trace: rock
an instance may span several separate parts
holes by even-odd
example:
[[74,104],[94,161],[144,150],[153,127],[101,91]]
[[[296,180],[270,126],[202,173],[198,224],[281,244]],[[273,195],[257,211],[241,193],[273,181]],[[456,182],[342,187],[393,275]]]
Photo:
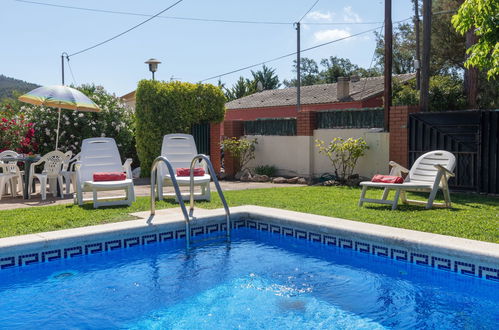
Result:
[[341,185],[341,182],[334,180],[327,180],[329,181],[324,181],[323,184],[325,186],[337,186]]
[[267,182],[271,179],[266,175],[263,175],[255,174],[252,179],[253,182]]
[[243,182],[247,182],[252,181],[252,176],[250,171],[248,170],[244,170],[241,175],[239,179],[239,180]]
[[360,176],[357,174],[358,175],[353,175],[349,177],[346,181],[346,185],[354,187],[359,186],[359,183],[363,181],[370,181],[370,179],[365,177]]
[[275,183],[286,183],[287,181],[287,179],[283,177],[277,177],[273,179],[272,182]]
[[132,178],[135,179],[140,178],[141,169],[142,168],[138,167],[133,170],[132,171]]
[[304,178],[299,178],[297,182],[299,184],[306,184],[304,185],[308,184],[308,181]]
[[287,178],[286,183],[292,184],[296,184],[300,178],[298,177],[294,177],[292,178],[288,179]]

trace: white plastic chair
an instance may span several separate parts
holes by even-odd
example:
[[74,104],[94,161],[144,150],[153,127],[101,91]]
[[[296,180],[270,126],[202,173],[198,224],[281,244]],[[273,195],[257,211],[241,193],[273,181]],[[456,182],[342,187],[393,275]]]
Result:
[[[399,196],[404,204],[425,205],[427,210],[433,206],[444,207],[451,207],[451,203],[450,194],[448,186],[448,179],[454,176],[453,170],[456,164],[456,159],[454,155],[448,151],[439,150],[426,153],[419,157],[412,166],[410,171],[398,164],[392,161],[390,162],[391,170],[390,175],[394,175],[399,176],[403,173],[408,173],[404,183],[398,184],[364,181],[359,184],[363,187],[358,205],[362,206],[364,202],[387,204],[392,206],[392,210],[396,209],[398,202]],[[406,200],[405,191],[414,191],[431,192],[427,201],[411,200]],[[368,187],[385,188],[381,199],[372,199],[364,198]],[[439,189],[443,192],[445,203],[435,203],[434,200]],[[387,200],[388,194],[390,190],[395,190],[395,196],[393,200]]]
[[1,200],[4,193],[4,190],[6,186],[10,183],[10,186],[11,196],[14,197],[16,196],[16,189],[12,180],[13,176],[12,174],[8,174],[0,173],[0,200]]
[[75,193],[76,189],[75,171],[74,169],[76,162],[80,160],[80,152],[73,157],[64,162],[63,165],[61,173],[64,182],[66,186],[66,189],[65,194],[70,194],[70,189],[71,185],[73,186],[73,190]]
[[[23,183],[22,176],[24,172],[20,170],[17,164],[17,161],[12,161],[4,162],[0,161],[0,166],[2,174],[7,174],[10,176],[4,176],[1,184],[6,186],[10,188],[12,197],[17,196],[17,192],[18,190],[22,192],[23,187]],[[6,150],[0,153],[0,159],[6,157],[10,157],[15,158],[19,156],[17,152],[10,150]],[[3,192],[5,187],[2,187],[2,194]]]
[[[71,157],[71,150],[65,154],[60,151],[53,151],[46,154],[38,161],[31,164],[30,171],[29,183],[30,195],[32,192],[34,178],[40,181],[42,201],[46,199],[47,182],[49,185],[50,191],[55,198],[58,188],[62,196],[63,190],[62,191],[63,185],[61,173],[63,164],[67,157]],[[36,166],[40,165],[45,164],[42,173],[36,173],[35,170]]]
[[[131,172],[131,166],[132,160],[128,159],[122,164],[118,148],[114,139],[110,138],[91,138],[83,140],[80,156],[80,161],[77,162],[75,167],[76,173],[76,188],[74,201],[80,205],[84,203],[83,196],[84,192],[93,192],[93,203],[95,209],[101,206],[120,205],[131,205],[135,200],[134,187]],[[118,181],[93,181],[93,174],[97,172],[126,172],[126,179]],[[127,193],[124,199],[109,201],[104,200],[122,198],[122,196],[118,196],[103,198],[98,198],[98,191],[113,191],[116,190],[123,190]]]
[[[167,158],[171,163],[175,171],[178,168],[190,168],[192,159],[198,154],[195,142],[192,135],[184,134],[170,134],[164,136],[161,151],[161,155]],[[205,200],[210,201],[211,198],[210,187],[211,176],[207,172],[207,165],[202,161],[202,166],[205,170],[206,173],[202,176],[194,176],[194,185],[201,187],[201,192],[194,193],[194,200]],[[163,186],[167,185],[171,185],[171,181],[170,176],[166,167],[163,163],[159,163],[157,174],[158,190],[158,197],[160,200],[164,197],[169,196],[173,196],[173,194],[163,194]],[[190,186],[190,176],[175,176],[179,186]],[[189,194],[183,194],[182,197],[185,201],[189,199]]]

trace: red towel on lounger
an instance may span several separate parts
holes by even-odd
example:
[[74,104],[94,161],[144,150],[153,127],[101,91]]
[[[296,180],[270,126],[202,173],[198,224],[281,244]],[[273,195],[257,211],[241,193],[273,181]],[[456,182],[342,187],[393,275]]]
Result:
[[403,183],[404,181],[405,180],[401,177],[397,176],[381,175],[377,174],[376,176],[375,174],[371,180],[372,182],[391,183]]
[[93,174],[93,181],[97,182],[100,181],[121,181],[126,179],[126,174],[122,172],[97,172]]
[[[188,168],[177,168],[176,171],[176,175],[179,176],[190,176],[190,169]],[[203,168],[194,168],[194,176],[202,176],[206,173],[205,172]]]

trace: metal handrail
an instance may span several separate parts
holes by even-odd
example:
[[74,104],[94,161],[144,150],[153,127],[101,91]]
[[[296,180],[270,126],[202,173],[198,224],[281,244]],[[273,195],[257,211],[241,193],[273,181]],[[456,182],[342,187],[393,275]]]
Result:
[[230,212],[220,185],[213,167],[211,162],[207,156],[203,154],[198,154],[192,159],[190,167],[190,207],[189,214],[192,218],[194,210],[194,167],[197,161],[204,160],[208,167],[209,173],[213,179],[216,188],[225,210],[226,217],[227,235],[227,239],[230,239],[230,231],[231,227],[230,218]]
[[[175,191],[176,196],[179,201],[181,209],[185,219],[186,225],[186,236],[187,248],[190,244],[190,218],[184,203],[183,200],[178,183],[175,176],[175,172],[170,162],[167,158],[163,156],[158,156],[154,161],[151,168],[151,187],[150,185],[151,193],[151,217],[155,215],[155,201],[156,197],[155,194],[155,190],[157,174],[157,167],[160,162],[164,162],[168,169],[170,176],[171,181]],[[163,192],[160,192],[158,186],[158,195]],[[192,176],[191,181],[192,183]]]

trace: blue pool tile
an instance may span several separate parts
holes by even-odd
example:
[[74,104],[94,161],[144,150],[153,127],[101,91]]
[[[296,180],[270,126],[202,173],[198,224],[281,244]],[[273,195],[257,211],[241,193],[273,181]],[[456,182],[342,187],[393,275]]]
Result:
[[54,249],[56,250],[45,251],[41,253],[41,262],[56,260],[62,258],[62,251],[59,249]]
[[114,240],[110,241],[106,241],[104,244],[104,249],[105,251],[109,251],[121,248],[122,247],[122,243],[121,240]]
[[391,258],[400,261],[409,261],[408,259],[408,255],[407,251],[398,249],[391,248]]
[[82,255],[83,253],[83,247],[81,246],[74,246],[76,247],[65,248],[64,251],[64,258],[70,258],[78,255]]

